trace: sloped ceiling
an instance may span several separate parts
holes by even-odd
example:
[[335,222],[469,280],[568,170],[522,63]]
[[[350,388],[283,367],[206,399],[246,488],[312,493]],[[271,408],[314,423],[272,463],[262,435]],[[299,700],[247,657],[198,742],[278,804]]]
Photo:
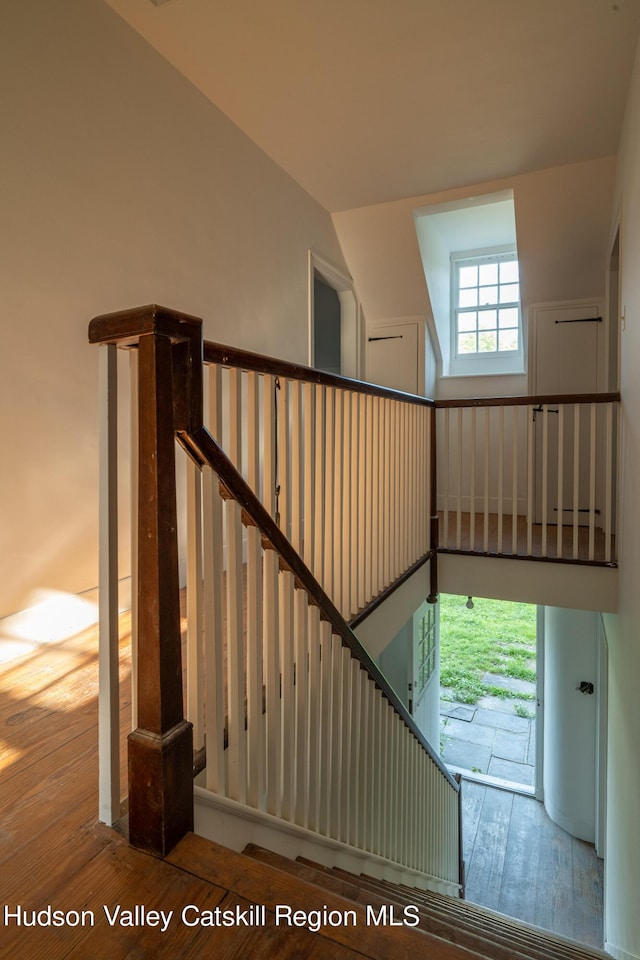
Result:
[[118,13],[329,211],[336,212],[615,154],[640,22],[640,0],[341,0],[173,0],[158,5],[150,0],[105,0]]

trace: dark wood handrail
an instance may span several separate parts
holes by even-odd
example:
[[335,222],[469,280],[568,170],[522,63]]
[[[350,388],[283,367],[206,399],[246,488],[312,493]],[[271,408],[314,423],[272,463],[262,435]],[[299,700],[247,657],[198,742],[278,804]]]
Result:
[[620,402],[620,392],[581,394],[557,394],[522,396],[486,397],[435,400],[375,384],[323,372],[307,366],[205,340],[203,346],[203,358],[205,363],[236,367],[246,370],[339,388],[369,395],[384,397],[436,408],[449,408],[495,406],[521,406],[557,403],[597,403]]
[[320,609],[322,618],[330,623],[333,631],[371,677],[425,751],[454,790],[459,793],[459,786],[419,729],[390,685],[323,589],[244,479],[204,426],[191,433],[179,433],[178,438],[188,452],[198,464],[206,464],[213,469],[231,497],[239,504],[279,555],[281,559],[311,599]]
[[553,403],[572,404],[620,402],[620,392],[611,392],[607,393],[575,394],[492,397],[435,400],[435,408],[467,408],[493,406],[532,406],[545,405]]
[[203,348],[204,363],[236,367],[242,369],[351,391],[363,394],[398,400],[418,405],[433,407],[435,404],[433,400],[379,385],[323,372],[307,366],[227,346],[209,341],[204,341]]

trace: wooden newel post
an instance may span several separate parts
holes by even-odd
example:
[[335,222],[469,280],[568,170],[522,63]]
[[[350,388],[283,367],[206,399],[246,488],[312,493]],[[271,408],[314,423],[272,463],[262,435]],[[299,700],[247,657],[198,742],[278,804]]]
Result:
[[139,337],[139,495],[138,528],[139,559],[138,574],[138,728],[128,737],[129,801],[129,840],[132,845],[159,856],[165,856],[184,834],[193,829],[193,755],[192,726],[183,716],[175,467],[172,343],[170,336],[151,333]]

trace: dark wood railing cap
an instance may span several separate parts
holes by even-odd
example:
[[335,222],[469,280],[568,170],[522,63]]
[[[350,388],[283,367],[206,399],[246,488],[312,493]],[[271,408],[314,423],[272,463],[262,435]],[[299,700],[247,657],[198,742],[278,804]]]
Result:
[[89,327],[89,343],[116,343],[122,346],[131,346],[137,343],[141,336],[155,334],[167,336],[174,340],[191,340],[201,338],[202,324],[201,319],[173,309],[153,304],[99,316],[91,320]]
[[460,398],[436,400],[435,405],[438,409],[445,408],[477,408],[493,406],[536,406],[561,403],[562,404],[578,404],[619,402],[621,398],[619,392],[576,394],[525,395],[494,397]]
[[203,354],[205,363],[236,367],[246,370],[350,391],[420,405],[434,407],[434,401],[428,398],[363,381],[314,369],[305,365],[279,359],[205,340]]

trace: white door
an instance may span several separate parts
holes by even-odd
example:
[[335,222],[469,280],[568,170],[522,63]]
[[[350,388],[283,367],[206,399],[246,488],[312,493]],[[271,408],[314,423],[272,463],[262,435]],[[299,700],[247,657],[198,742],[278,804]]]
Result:
[[424,373],[424,345],[422,349],[422,372],[420,368],[420,334],[418,321],[379,324],[370,328],[367,339],[367,377],[370,382],[413,394],[423,393]]
[[[532,372],[530,392],[534,395],[594,394],[598,386],[598,359],[603,337],[602,304],[596,301],[569,304],[559,303],[531,308]],[[535,453],[536,522],[543,522],[543,469],[546,474],[546,523],[572,522],[575,488],[573,466],[574,437],[573,408],[565,410],[562,426],[562,519],[559,515],[558,490],[558,404],[548,404],[546,408],[546,444],[544,407],[534,411]],[[577,507],[580,523],[589,524],[589,507],[587,483],[589,460],[589,421],[586,409],[581,407],[579,426],[580,457]]]

